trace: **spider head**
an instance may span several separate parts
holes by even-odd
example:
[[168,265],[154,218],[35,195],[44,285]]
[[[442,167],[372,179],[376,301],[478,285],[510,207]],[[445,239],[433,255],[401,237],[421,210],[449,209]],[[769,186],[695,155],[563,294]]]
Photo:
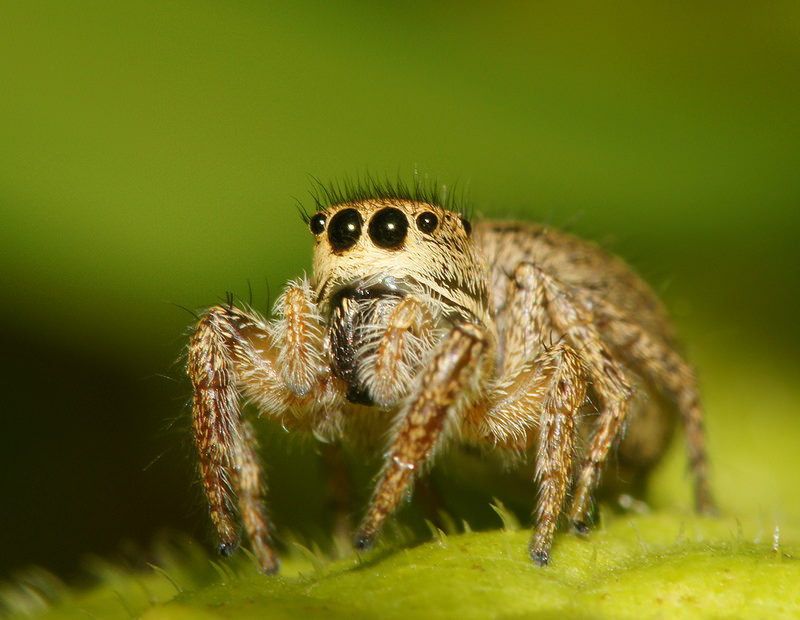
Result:
[[309,221],[309,227],[315,238],[313,284],[321,311],[326,314],[330,311],[331,299],[345,288],[382,288],[400,296],[413,294],[427,301],[443,305],[444,315],[455,313],[469,320],[481,320],[488,312],[487,274],[484,258],[471,239],[471,225],[458,214],[429,203],[403,199],[377,198],[336,204],[314,214]]

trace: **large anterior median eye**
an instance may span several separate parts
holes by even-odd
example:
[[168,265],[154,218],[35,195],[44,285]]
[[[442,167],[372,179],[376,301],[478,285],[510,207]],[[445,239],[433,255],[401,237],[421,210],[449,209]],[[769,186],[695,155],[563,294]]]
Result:
[[374,214],[369,224],[369,235],[373,242],[379,247],[386,249],[397,249],[403,245],[407,233],[408,223],[405,214],[397,208],[387,207]]
[[328,227],[328,237],[331,247],[336,251],[343,251],[349,249],[357,242],[361,232],[361,218],[357,210],[352,208],[348,208],[340,211],[332,217]]

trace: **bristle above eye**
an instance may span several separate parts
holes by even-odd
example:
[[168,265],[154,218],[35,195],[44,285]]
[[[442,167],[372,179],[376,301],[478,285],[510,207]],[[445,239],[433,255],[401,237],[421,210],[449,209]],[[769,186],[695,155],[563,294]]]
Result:
[[398,177],[394,182],[388,178],[382,179],[367,174],[362,177],[346,177],[341,180],[327,183],[312,177],[313,186],[310,193],[317,211],[336,205],[373,199],[396,199],[429,204],[457,213],[460,217],[466,217],[469,210],[466,204],[465,190],[455,191],[455,186],[447,186],[426,178],[415,176],[411,184]]

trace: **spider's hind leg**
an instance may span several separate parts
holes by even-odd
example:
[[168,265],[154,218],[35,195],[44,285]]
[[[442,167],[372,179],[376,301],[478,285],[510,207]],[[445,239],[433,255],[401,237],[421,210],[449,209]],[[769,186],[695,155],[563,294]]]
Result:
[[606,330],[621,351],[636,367],[641,368],[648,381],[676,405],[686,437],[689,465],[695,479],[695,504],[697,511],[703,514],[715,514],[716,508],[708,478],[708,462],[703,412],[696,377],[693,369],[676,351],[673,345],[644,331],[640,326],[612,315],[608,319]]

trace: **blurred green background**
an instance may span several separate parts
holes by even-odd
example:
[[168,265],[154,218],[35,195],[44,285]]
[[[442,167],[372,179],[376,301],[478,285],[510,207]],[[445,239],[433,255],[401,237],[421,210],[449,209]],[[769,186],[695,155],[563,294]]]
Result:
[[[71,577],[87,553],[114,554],[130,542],[145,548],[158,532],[173,528],[207,540],[208,524],[194,477],[186,430],[188,394],[179,363],[192,317],[183,309],[208,307],[231,290],[264,310],[285,281],[310,268],[310,239],[294,205],[308,196],[310,174],[325,180],[366,173],[410,179],[414,172],[465,188],[478,215],[543,220],[599,241],[627,259],[665,296],[709,393],[709,424],[724,508],[798,520],[795,442],[800,439],[796,315],[800,258],[800,6],[799,2],[547,3],[423,2],[81,1],[4,2],[0,8],[0,456],[0,575],[34,562]],[[279,523],[316,520],[321,500],[304,497],[320,474],[312,450],[298,448],[283,455],[303,475],[292,479],[275,467],[273,501]],[[750,415],[728,415],[726,403],[753,404]],[[745,502],[736,491],[747,484],[757,488]],[[283,451],[283,441],[267,440],[268,451]]]

